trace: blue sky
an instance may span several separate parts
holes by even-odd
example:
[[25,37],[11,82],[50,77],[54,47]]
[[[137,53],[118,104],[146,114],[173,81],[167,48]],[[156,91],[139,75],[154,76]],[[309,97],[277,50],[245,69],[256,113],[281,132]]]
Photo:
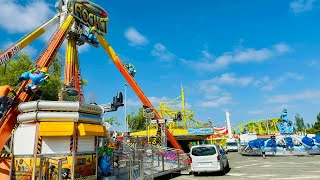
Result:
[[[285,0],[237,1],[222,0],[218,1],[205,0],[199,1],[171,1],[167,0],[157,1],[140,0],[136,1],[122,0],[94,0],[109,13],[109,32],[106,37],[115,50],[120,56],[123,62],[132,62],[138,70],[135,79],[153,103],[158,106],[160,100],[167,101],[180,95],[181,82],[185,88],[187,106],[195,112],[195,119],[205,122],[210,116],[216,126],[223,126],[225,122],[224,109],[229,109],[233,127],[243,122],[274,117],[279,117],[283,108],[288,108],[289,119],[293,120],[296,113],[300,114],[306,122],[313,123],[319,110],[320,96],[320,81],[318,77],[320,69],[319,53],[320,45],[320,26],[318,22],[320,4],[319,0]],[[32,0],[28,1],[16,0],[8,1],[0,0],[2,4],[0,18],[1,47],[6,48],[51,17],[57,12],[54,8],[55,1]],[[97,49],[88,45],[80,47],[80,56],[82,76],[90,82],[84,89],[87,97],[96,98],[98,103],[106,103],[111,101],[113,96],[119,91],[124,91],[124,79],[102,48]],[[51,30],[23,50],[35,59],[54,30]],[[132,90],[128,87],[128,112],[142,105]],[[117,115],[122,124],[124,121],[124,108],[120,108],[118,112],[106,114],[106,117]],[[124,124],[115,129],[123,130]],[[59,52],[64,55],[65,46]]]

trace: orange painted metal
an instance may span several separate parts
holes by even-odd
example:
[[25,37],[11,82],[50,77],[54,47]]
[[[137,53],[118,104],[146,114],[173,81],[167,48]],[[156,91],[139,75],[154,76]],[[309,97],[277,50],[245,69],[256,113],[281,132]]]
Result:
[[0,158],[0,179],[3,180],[9,179],[10,170],[11,164],[11,157],[6,157],[8,158]]
[[[22,102],[26,102],[30,101],[33,97],[33,95],[25,92],[24,90],[28,85],[28,84],[32,82],[30,80],[22,83],[22,84],[17,92],[17,96],[14,98],[15,104],[15,105],[10,108],[6,114],[2,119],[0,125],[0,149],[2,149],[9,138],[13,129],[17,122],[17,116],[18,116],[20,112],[18,110],[17,106]],[[37,61],[37,64],[40,68],[45,67],[49,67],[53,61],[66,36],[66,35],[74,21],[73,17],[69,16],[61,27],[57,32],[51,41],[47,48],[39,58]]]
[[[142,104],[151,108],[154,110],[154,114],[156,119],[160,119],[162,118],[156,110],[145,94],[144,94],[142,90],[138,85],[133,77],[132,77],[127,69],[123,64],[118,56],[113,49],[109,44],[104,37],[98,34],[96,34],[100,44],[105,50],[107,52],[111,59],[124,77],[127,81],[138,97],[142,103]],[[167,128],[166,129],[167,138],[175,149],[182,150],[182,149],[178,142]],[[159,129],[161,126],[161,124],[159,124]]]

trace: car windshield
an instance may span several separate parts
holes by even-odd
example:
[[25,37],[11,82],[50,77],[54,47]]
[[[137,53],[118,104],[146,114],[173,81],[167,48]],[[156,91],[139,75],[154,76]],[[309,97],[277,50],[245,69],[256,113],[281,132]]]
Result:
[[210,146],[206,147],[202,146],[200,147],[194,147],[192,150],[192,155],[195,156],[207,156],[216,154],[216,150],[214,146]]
[[229,142],[228,141],[227,146],[237,146],[237,143],[235,142]]

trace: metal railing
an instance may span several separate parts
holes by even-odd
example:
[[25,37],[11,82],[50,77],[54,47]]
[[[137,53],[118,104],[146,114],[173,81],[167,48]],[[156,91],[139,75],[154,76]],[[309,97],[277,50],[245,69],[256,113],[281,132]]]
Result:
[[187,162],[187,155],[182,151],[178,151],[173,148],[161,148],[146,144],[139,144],[141,145],[133,144],[128,144],[127,142],[123,141],[118,149],[115,150],[112,157],[113,161],[113,165],[110,173],[118,179],[140,180],[144,180],[153,179],[156,177],[182,170],[186,169],[188,165]]
[[69,172],[65,172],[65,171],[62,167],[63,161],[66,159],[64,158],[59,159],[44,157],[43,156],[40,160],[40,164],[38,174],[37,176],[40,178],[37,178],[41,180],[44,179],[52,179],[59,180],[68,179]]

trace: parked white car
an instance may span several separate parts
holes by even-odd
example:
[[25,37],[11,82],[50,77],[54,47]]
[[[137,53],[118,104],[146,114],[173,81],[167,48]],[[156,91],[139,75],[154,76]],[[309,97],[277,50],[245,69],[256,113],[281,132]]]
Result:
[[235,151],[237,152],[238,150],[238,143],[236,142],[227,142],[226,145],[226,149],[228,152]]
[[207,144],[209,145],[199,145],[191,147],[190,153],[191,163],[191,170],[194,175],[197,175],[202,172],[222,172],[220,173],[224,175],[229,169],[229,161],[226,155],[228,153],[219,145],[211,145]]

